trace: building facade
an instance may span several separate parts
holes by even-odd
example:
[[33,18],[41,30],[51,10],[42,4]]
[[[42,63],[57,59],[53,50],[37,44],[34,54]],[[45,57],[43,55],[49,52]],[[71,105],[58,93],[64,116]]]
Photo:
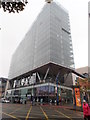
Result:
[[2,88],[1,79],[0,82],[0,99],[2,96]]
[[73,56],[72,43],[70,29],[69,16],[67,11],[66,11],[61,7],[56,4],[57,3],[52,2],[51,4],[46,4],[39,15],[38,16],[36,20],[33,24],[29,31],[27,33],[23,40],[22,40],[20,44],[13,55],[10,70],[9,75],[9,79],[12,79],[22,74],[37,68],[46,64],[50,62],[53,62],[63,66],[69,67],[73,67],[74,63]]
[[2,96],[3,98],[5,94],[5,90],[8,79],[6,78],[1,77],[0,80],[0,99]]
[[[68,97],[69,92],[71,97],[71,94],[72,90],[69,86],[73,84],[72,77],[72,76],[69,69],[74,69],[74,63],[73,52],[71,36],[70,26],[69,15],[67,10],[62,7],[54,2],[49,3],[46,3],[39,15],[38,14],[37,18],[34,22],[22,41],[21,42],[17,48],[14,54],[13,53],[9,74],[9,81],[8,85],[9,85],[8,91],[8,95],[15,97],[20,96],[18,97],[25,96],[23,97],[32,96],[46,96],[42,98],[45,100],[43,101],[47,101],[46,98],[51,96],[55,97],[57,92],[56,88],[60,88],[60,92],[63,90]],[[66,93],[67,89],[69,91],[71,91]],[[57,78],[58,80],[58,85],[57,82]]]
[[86,67],[83,67],[76,69],[77,72],[85,76],[86,78],[83,79],[79,77],[77,77],[76,81],[76,85],[77,83],[80,87],[82,95],[82,99],[84,99],[88,102],[90,102],[90,79],[89,75],[90,73],[89,69],[90,69],[88,66],[84,66]]

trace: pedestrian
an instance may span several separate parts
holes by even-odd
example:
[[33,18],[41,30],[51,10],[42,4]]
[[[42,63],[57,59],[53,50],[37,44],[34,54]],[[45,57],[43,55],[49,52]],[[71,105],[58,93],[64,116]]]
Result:
[[89,105],[89,113],[88,120],[90,120],[90,102]]
[[41,106],[43,103],[43,98],[41,98],[40,100]]
[[83,100],[83,108],[84,120],[89,120],[89,106],[86,101],[87,100]]
[[23,98],[21,98],[20,101],[21,105],[23,102]]

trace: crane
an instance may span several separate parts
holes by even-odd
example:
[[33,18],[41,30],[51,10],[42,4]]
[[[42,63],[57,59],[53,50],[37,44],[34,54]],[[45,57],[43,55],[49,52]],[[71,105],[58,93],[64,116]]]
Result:
[[[9,13],[13,13],[11,12],[15,13],[15,12],[19,13],[19,12],[24,10],[25,7],[28,2],[27,0],[0,0],[0,8],[4,8],[3,9],[4,12],[9,11]],[[45,2],[50,3],[54,0],[45,0]]]

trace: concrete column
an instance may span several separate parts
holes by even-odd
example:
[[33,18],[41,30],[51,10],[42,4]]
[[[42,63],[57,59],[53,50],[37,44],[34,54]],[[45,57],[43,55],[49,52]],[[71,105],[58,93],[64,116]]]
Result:
[[75,82],[76,77],[75,74],[72,73],[73,85],[77,84]]

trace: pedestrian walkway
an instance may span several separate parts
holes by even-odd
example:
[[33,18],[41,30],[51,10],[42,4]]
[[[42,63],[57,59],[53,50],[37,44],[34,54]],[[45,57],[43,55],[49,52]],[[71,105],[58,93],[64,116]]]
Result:
[[59,105],[47,104],[42,104],[42,106],[52,106],[54,108],[63,108],[73,110],[77,111],[81,111],[82,113],[82,108],[80,107],[75,106],[72,104],[67,104]]
[[16,120],[14,119],[19,120],[30,120],[28,119],[32,120],[34,119],[37,120],[75,120],[75,119],[79,120],[83,120],[83,112],[71,110],[67,108],[70,108],[70,106],[61,106],[44,104],[40,105],[23,104],[12,104],[8,103],[10,104],[3,104],[2,115],[3,119],[1,120],[6,120],[4,119],[9,120],[7,119]]

